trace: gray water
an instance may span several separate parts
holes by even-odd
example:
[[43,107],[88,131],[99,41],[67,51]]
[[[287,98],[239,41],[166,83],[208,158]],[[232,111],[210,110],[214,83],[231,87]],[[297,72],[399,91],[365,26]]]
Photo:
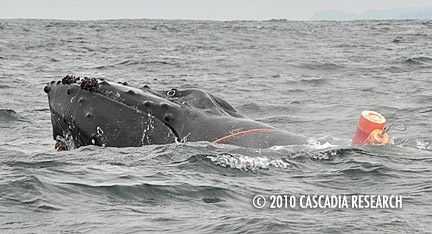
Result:
[[[392,233],[432,232],[432,136],[432,94],[430,78],[432,74],[432,21],[291,22],[282,20],[216,22],[204,21],[123,20],[103,21],[0,20],[0,233],[144,233],[148,232],[191,233],[369,233],[374,231]],[[223,98],[248,117],[310,138],[308,145],[277,147],[261,150],[204,142],[188,142],[184,144],[156,145],[133,148],[106,148],[90,146],[64,152],[55,152],[47,97],[43,90],[44,85],[51,80],[59,80],[67,74],[103,78],[113,81],[127,81],[131,86],[142,87],[147,84],[156,89],[185,88],[201,88]],[[271,209],[268,205],[261,209],[253,208],[252,201],[253,196],[288,195],[321,195],[398,195],[403,197],[403,207],[396,209],[370,209],[333,208],[313,209],[289,208]],[[393,145],[350,145],[361,110],[374,110],[383,114],[390,123],[404,119],[408,126],[407,132],[390,131]]]

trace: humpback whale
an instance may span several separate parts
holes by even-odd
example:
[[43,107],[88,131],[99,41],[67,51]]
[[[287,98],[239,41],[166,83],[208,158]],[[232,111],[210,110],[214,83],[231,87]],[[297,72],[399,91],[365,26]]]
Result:
[[71,76],[67,75],[62,80],[49,82],[44,89],[48,96],[54,140],[58,141],[55,147],[59,150],[64,150],[70,147],[77,147],[89,145],[96,145],[110,147],[130,147],[154,144],[165,144],[179,142],[187,142],[204,141],[229,144],[251,148],[268,148],[272,146],[302,144],[306,143],[306,139],[290,132],[276,129],[269,125],[244,117],[228,103],[221,98],[200,89],[172,89],[163,91],[151,89],[147,84],[142,88],[131,87],[126,83],[120,83],[110,82],[104,79]]

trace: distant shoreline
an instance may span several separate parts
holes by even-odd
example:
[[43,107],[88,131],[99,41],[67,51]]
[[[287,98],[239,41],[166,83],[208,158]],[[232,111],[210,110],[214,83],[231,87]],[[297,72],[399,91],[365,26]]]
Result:
[[314,14],[311,18],[312,21],[323,20],[341,21],[364,20],[432,20],[432,8],[397,8],[399,9],[383,10],[373,10],[367,11],[361,14],[357,14],[345,12],[344,11],[332,10],[319,11]]

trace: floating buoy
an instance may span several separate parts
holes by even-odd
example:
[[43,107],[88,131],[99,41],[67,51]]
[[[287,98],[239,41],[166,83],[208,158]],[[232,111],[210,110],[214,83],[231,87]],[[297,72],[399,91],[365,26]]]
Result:
[[386,121],[385,117],[378,113],[374,111],[370,111],[365,110],[362,113],[358,122],[356,131],[354,136],[352,140],[352,144],[375,143],[380,143],[387,144],[389,141],[389,137],[387,133],[383,132]]
[[389,141],[389,135],[385,132],[383,133],[384,130],[380,129],[374,129],[369,135],[365,143],[380,143],[387,144]]

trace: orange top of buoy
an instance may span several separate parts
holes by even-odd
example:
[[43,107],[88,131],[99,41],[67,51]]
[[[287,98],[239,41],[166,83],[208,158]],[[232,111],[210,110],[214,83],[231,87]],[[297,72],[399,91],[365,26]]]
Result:
[[381,136],[386,120],[382,115],[374,111],[370,111],[365,110],[362,113],[358,122],[356,131],[354,136],[352,140],[352,144],[375,143],[382,143],[387,144],[389,138],[387,133],[384,133],[382,137]]

